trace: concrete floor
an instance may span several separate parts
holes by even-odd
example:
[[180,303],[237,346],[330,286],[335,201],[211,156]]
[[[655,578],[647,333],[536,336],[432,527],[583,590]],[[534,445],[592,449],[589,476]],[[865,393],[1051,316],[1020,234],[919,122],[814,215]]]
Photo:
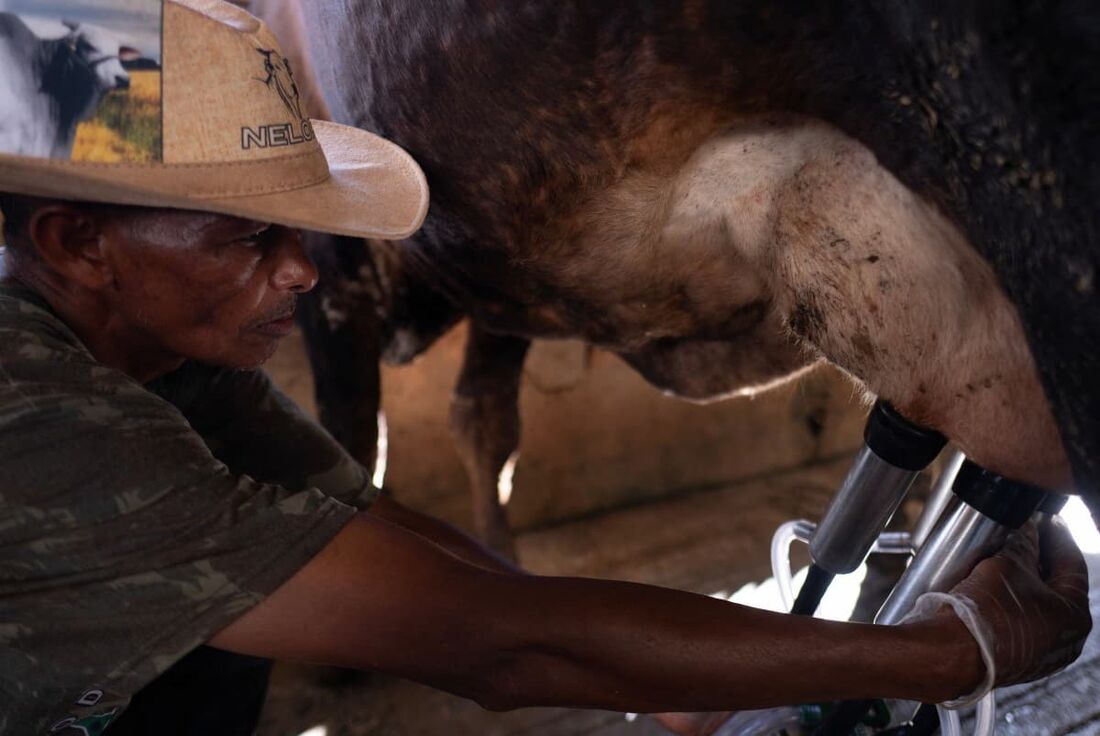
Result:
[[[647,504],[527,533],[517,540],[521,562],[532,571],[553,575],[579,575],[639,581],[711,594],[736,591],[743,585],[769,576],[768,540],[781,521],[800,517],[817,518],[848,466],[847,457],[829,462],[725,488]],[[644,716],[630,723],[622,714],[534,708],[505,714],[487,713],[470,702],[405,681],[366,675],[343,677],[334,671],[282,666],[273,682],[259,736],[296,736],[322,725],[327,736],[575,736],[656,736],[664,732]],[[1094,635],[1079,663],[1041,684],[1001,691],[998,736],[1061,736],[1065,734],[1100,734],[1100,635]],[[1089,561],[1093,579],[1093,611],[1100,611],[1100,557]]]
[[[1065,670],[1041,682],[998,691],[998,723],[996,729],[996,736],[1100,736],[1100,632],[1095,625],[1080,659]],[[1094,622],[1100,618],[1100,555],[1086,555],[1090,573],[1090,602]]]

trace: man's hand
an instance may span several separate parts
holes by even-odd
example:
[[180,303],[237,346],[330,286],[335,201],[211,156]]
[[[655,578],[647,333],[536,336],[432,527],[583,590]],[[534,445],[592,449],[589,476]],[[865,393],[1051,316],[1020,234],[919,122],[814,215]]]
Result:
[[[1053,518],[1040,527],[1033,523],[1011,537],[1001,552],[979,564],[967,578],[952,590],[949,596],[962,601],[972,614],[980,638],[984,640],[983,655],[992,661],[996,687],[1036,680],[1068,665],[1078,657],[1092,625],[1088,601],[1088,572],[1083,558],[1061,519]],[[706,713],[667,713],[653,716],[661,725],[678,736],[710,736],[730,717],[730,712]],[[943,606],[944,595],[935,595],[924,598],[915,613],[921,619],[926,611],[933,616],[956,617],[951,608]],[[988,677],[974,697],[984,694],[994,679]]]
[[1044,521],[1042,529],[1034,522],[1011,536],[1002,551],[978,564],[970,575],[948,594],[931,594],[921,599],[914,614],[919,619],[935,608],[942,616],[959,615],[978,643],[988,672],[978,691],[951,705],[962,705],[977,699],[991,687],[1027,682],[1053,673],[1074,661],[1080,653],[1091,626],[1088,596],[1088,574],[1084,559],[1060,519]]
[[1052,519],[1044,523],[1041,533],[1036,525],[1030,525],[1010,538],[1003,551],[978,565],[972,574],[951,592],[973,601],[989,630],[998,686],[1030,681],[1052,673],[1075,661],[1092,626],[1088,598],[1088,574],[1084,559],[1061,519]]

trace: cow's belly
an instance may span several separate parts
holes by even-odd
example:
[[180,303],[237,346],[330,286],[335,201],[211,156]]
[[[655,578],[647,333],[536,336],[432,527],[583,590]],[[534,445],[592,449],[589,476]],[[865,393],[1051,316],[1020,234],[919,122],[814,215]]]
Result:
[[[558,247],[553,261],[531,262],[541,280],[572,296],[570,316],[561,315],[578,333],[621,353],[660,387],[697,399],[709,391],[728,393],[744,386],[764,384],[820,355],[839,365],[915,421],[940,429],[976,461],[1004,475],[1050,487],[1064,488],[1070,480],[1069,467],[1017,315],[990,268],[947,219],[881,168],[869,151],[837,131],[814,121],[790,121],[780,124],[749,121],[708,140],[674,176],[661,178],[642,169],[585,202],[567,226],[576,235],[564,260]],[[732,349],[716,349],[713,342],[725,340]],[[576,296],[586,299],[586,309],[576,309]],[[759,317],[745,321],[746,309]]]

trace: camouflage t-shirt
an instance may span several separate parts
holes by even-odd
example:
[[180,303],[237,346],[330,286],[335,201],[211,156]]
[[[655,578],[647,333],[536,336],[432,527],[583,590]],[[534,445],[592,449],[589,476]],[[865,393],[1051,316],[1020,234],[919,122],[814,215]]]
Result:
[[375,494],[366,472],[257,371],[233,371],[190,364],[146,387],[97,362],[74,334],[33,293],[8,285],[0,285],[0,734],[100,734],[140,688],[263,599],[309,561]]

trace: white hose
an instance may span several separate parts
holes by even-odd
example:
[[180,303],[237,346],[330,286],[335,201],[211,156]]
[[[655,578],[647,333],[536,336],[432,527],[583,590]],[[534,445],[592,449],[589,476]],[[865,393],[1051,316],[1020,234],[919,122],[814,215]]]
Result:
[[949,710],[941,706],[937,706],[937,710],[940,718],[941,730],[941,736],[961,736],[961,728],[959,716],[957,711]]
[[785,707],[761,711],[751,711],[738,713],[733,716],[716,731],[712,736],[773,736],[778,732],[786,733],[786,729],[793,729],[798,728],[801,722],[800,712],[797,708]]
[[996,704],[994,691],[991,690],[987,695],[980,700],[976,706],[974,736],[993,736],[996,717]]
[[797,537],[795,530],[801,522],[798,521],[790,521],[781,525],[773,536],[771,547],[771,563],[773,576],[776,582],[784,611],[790,611],[794,603],[794,598],[792,574],[790,564],[790,545]]
[[[991,690],[975,704],[973,736],[993,736],[996,718],[996,708],[995,691]],[[936,706],[940,719],[942,736],[958,736],[961,732],[960,718],[957,710],[949,710],[941,706]]]

